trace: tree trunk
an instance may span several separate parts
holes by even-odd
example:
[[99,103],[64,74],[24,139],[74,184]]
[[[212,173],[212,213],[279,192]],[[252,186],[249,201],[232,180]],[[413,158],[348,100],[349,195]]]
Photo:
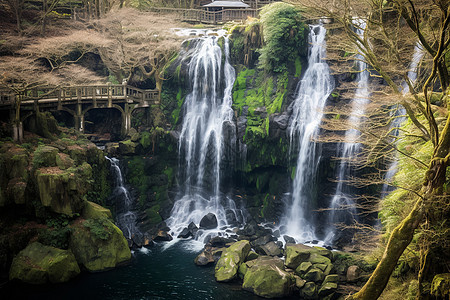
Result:
[[353,295],[350,299],[367,300],[372,300],[376,299],[380,296],[387,284],[391,275],[397,264],[398,260],[412,240],[415,230],[423,219],[422,199],[418,198],[412,210],[409,214],[393,231],[390,237],[384,253],[381,260],[367,282],[360,291]]

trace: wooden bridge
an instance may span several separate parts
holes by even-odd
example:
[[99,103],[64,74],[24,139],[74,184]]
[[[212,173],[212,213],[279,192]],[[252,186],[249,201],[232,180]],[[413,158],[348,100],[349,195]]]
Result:
[[[13,93],[10,91],[0,90],[0,110],[9,110],[14,117],[19,109],[20,122],[22,122],[37,111],[55,111],[57,110],[69,112],[74,118],[75,124],[75,128],[83,132],[84,130],[84,117],[87,112],[92,109],[105,108],[111,108],[119,110],[122,116],[122,134],[127,134],[131,128],[131,114],[134,109],[139,108],[148,107],[160,104],[160,94],[159,90],[145,90],[127,85],[113,84],[106,84],[102,85],[91,85],[60,87],[42,87],[25,90],[18,94]],[[17,138],[20,139],[21,129],[17,128]]]
[[208,11],[201,9],[190,9],[168,8],[151,8],[150,11],[163,14],[175,14],[177,19],[181,21],[188,22],[196,22],[210,24],[214,24],[225,23],[231,21],[237,21],[246,20],[249,16],[254,18],[258,17],[259,11],[258,9],[225,9],[217,11]]

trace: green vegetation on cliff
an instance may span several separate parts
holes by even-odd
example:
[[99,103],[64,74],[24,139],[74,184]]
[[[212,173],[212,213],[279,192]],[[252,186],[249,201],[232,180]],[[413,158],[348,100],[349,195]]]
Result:
[[265,45],[260,50],[261,55],[259,63],[262,68],[268,72],[274,72],[278,73],[285,72],[288,68],[289,64],[293,64],[296,60],[298,56],[302,55],[307,48],[307,37],[308,27],[301,21],[301,16],[298,9],[291,5],[281,2],[277,2],[272,4],[264,6],[260,13]]

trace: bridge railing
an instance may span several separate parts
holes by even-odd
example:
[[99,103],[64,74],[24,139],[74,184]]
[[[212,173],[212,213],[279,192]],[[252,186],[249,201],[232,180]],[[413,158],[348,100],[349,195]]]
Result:
[[[106,84],[104,85],[91,85],[81,86],[59,87],[42,87],[25,90],[20,94],[22,103],[33,102],[47,102],[83,100],[110,100],[114,99],[131,100],[137,102],[145,102],[145,104],[159,104],[159,90],[145,90],[126,85],[116,84]],[[16,95],[6,90],[0,90],[0,104],[12,104]]]

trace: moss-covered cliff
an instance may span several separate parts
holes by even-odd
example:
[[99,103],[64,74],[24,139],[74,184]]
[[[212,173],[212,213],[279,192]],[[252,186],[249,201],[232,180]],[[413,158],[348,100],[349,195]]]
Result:
[[[78,265],[84,266],[89,270],[100,271],[130,259],[130,251],[121,232],[112,222],[110,211],[97,204],[103,205],[110,193],[110,186],[108,181],[109,165],[102,151],[77,132],[56,127],[52,128],[47,126],[48,131],[37,130],[33,133],[26,134],[24,143],[18,144],[8,141],[0,141],[0,274],[2,278],[7,277],[13,258],[20,252],[21,254],[14,259],[15,263],[10,278],[33,283],[56,282],[68,280],[79,272]],[[22,268],[31,265],[27,262],[36,260],[48,266],[39,270],[47,270],[36,278],[27,276],[30,272]],[[76,249],[83,249],[86,253],[95,252],[95,256],[81,260],[75,251],[76,262],[71,253]],[[82,226],[84,236],[92,242],[81,246],[77,224],[94,224],[90,226]],[[108,247],[99,252],[101,240],[98,230],[108,232]],[[94,268],[87,268],[93,257],[98,260],[108,256],[108,263]],[[65,275],[58,279],[61,266],[70,261],[72,273]],[[44,121],[37,124],[54,124],[55,120],[48,114],[39,114]],[[30,242],[40,241],[26,251],[21,252]],[[57,267],[46,264],[47,260],[59,261]],[[98,215],[102,215],[102,224],[94,226]],[[73,249],[67,255],[57,249]],[[112,255],[120,249],[121,255]],[[34,133],[45,134],[45,138]]]

